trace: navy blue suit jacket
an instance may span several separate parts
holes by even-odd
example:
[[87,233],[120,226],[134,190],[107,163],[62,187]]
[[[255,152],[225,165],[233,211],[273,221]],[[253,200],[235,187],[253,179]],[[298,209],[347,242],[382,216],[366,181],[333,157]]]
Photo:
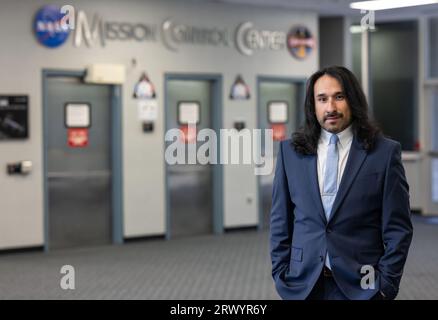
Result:
[[[365,151],[354,136],[347,162],[329,220],[325,216],[320,195],[317,172],[317,156],[297,153],[289,140],[281,142],[278,155],[273,186],[270,234],[270,245],[272,265],[272,274],[278,294],[284,299],[305,299],[311,291],[322,271],[326,252],[328,252],[335,281],[344,294],[350,299],[369,299],[381,290],[390,300],[396,297],[413,233],[409,200],[409,190],[401,160],[401,147],[399,143],[383,137],[379,138],[371,151]],[[375,282],[374,289],[362,289],[361,278],[371,273],[361,268],[366,265],[374,266],[375,273]]]

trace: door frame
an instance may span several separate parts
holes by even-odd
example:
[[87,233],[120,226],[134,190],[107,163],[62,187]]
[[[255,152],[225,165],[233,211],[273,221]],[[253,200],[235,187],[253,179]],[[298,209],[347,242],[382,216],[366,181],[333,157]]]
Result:
[[[110,141],[111,151],[111,193],[112,197],[111,208],[111,222],[112,244],[123,244],[123,201],[122,146],[122,91],[120,85],[109,85],[111,88],[111,111],[111,137]],[[70,78],[83,79],[86,73],[86,70],[72,70],[42,69],[42,107],[43,127],[42,131],[43,135],[43,182],[44,204],[44,251],[48,252],[50,247],[49,238],[49,210],[48,203],[49,203],[47,159],[48,143],[48,108],[47,104],[48,98],[48,78]]]
[[[257,117],[257,127],[261,129],[261,116],[262,114],[266,115],[266,110],[262,110],[260,92],[260,84],[263,82],[268,82],[287,83],[293,85],[298,85],[302,86],[301,90],[298,90],[298,103],[296,123],[295,122],[297,129],[304,120],[304,104],[306,92],[306,83],[307,79],[303,77],[295,77],[261,76],[257,76],[256,84],[257,86],[257,105],[256,109]],[[261,177],[257,175],[258,211],[259,222],[258,225],[258,229],[261,230],[264,228],[264,216],[262,199],[261,184]]]
[[[212,128],[218,135],[222,126],[222,75],[218,74],[181,73],[166,73],[164,77],[164,136],[169,129],[166,116],[170,111],[167,98],[168,92],[167,82],[173,80],[202,81],[211,81],[212,85],[211,94],[211,112]],[[224,230],[223,221],[223,168],[220,162],[220,147],[216,153],[218,161],[217,165],[213,165],[213,187],[213,234],[222,234]],[[167,240],[171,238],[171,225],[170,196],[168,166],[164,160],[165,172],[165,196],[166,232],[165,236]],[[166,147],[166,141],[164,141],[164,151]],[[220,138],[217,142],[220,143]]]

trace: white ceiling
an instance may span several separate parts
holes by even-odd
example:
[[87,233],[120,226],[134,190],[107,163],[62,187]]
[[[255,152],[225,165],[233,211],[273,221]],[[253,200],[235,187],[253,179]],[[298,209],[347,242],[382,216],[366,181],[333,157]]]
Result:
[[[214,2],[244,5],[251,5],[265,7],[270,7],[309,10],[317,12],[323,16],[343,16],[343,15],[360,17],[361,15],[359,10],[350,9],[349,4],[359,0],[209,0]],[[432,13],[438,15],[438,4],[432,4],[434,5],[429,5],[397,9],[378,11],[375,14],[376,20],[390,20],[400,18],[404,19],[416,17],[420,15]]]

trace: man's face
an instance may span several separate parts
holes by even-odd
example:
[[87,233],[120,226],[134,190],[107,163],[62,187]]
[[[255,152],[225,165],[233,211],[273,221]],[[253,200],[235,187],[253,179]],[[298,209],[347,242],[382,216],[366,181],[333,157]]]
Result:
[[338,80],[328,75],[323,75],[315,82],[314,87],[315,110],[317,119],[322,128],[332,133],[339,133],[351,124],[351,111],[342,88]]

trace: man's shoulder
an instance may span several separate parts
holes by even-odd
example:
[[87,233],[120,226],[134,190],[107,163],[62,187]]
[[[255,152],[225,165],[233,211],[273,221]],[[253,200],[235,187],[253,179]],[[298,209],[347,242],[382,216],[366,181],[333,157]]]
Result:
[[382,135],[381,135],[376,139],[375,148],[378,150],[384,150],[389,151],[401,146],[399,142],[388,137],[386,137]]
[[280,143],[283,155],[284,156],[290,158],[288,159],[292,158],[296,159],[296,158],[300,159],[304,157],[306,157],[307,156],[301,153],[296,150],[294,145],[292,139],[288,138],[290,139],[282,140]]
[[280,141],[281,148],[283,151],[283,153],[287,153],[291,152],[295,154],[296,154],[296,151],[292,142],[292,138],[291,140],[290,138],[285,140]]
[[292,147],[293,146],[292,143],[292,139],[290,138],[288,139],[287,139],[280,141],[280,145],[281,144],[283,148],[287,145]]

